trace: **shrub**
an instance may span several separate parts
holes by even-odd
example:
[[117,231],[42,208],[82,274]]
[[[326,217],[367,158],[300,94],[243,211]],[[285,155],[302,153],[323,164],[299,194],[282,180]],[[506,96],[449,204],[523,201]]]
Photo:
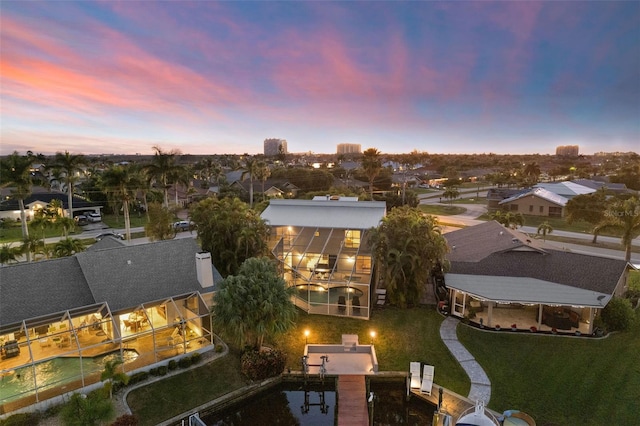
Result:
[[180,368],[188,368],[192,364],[190,356],[185,356],[178,361],[178,364]]
[[178,366],[178,364],[176,360],[170,360],[168,364],[168,369],[171,370],[175,370]]
[[141,372],[139,372],[132,375],[131,375],[129,380],[128,385],[132,385],[143,381],[148,379],[149,375],[149,373],[145,371]]
[[125,414],[116,419],[110,426],[136,426],[139,424],[138,419],[135,415]]
[[37,413],[21,413],[13,415],[4,420],[0,420],[0,425],[5,426],[29,426],[34,425],[39,423],[40,417]]
[[251,380],[261,380],[281,374],[286,364],[287,355],[278,350],[264,351],[251,350],[244,353],[241,359],[241,372]]
[[159,366],[157,369],[158,375],[162,376],[166,375],[168,371],[168,367],[163,365],[164,366]]
[[158,368],[156,367],[149,369],[149,374],[153,376],[157,376],[159,375]]
[[191,357],[192,364],[196,364],[200,362],[202,358],[202,355],[198,352],[196,352],[192,354]]
[[638,305],[638,301],[640,300],[640,289],[630,289],[625,292],[624,297],[630,300],[631,302],[632,307],[634,307]]
[[616,297],[609,302],[602,311],[601,314],[602,319],[606,325],[608,330],[613,331],[624,331],[628,329],[632,322],[634,314],[630,300]]
[[215,346],[215,351],[216,353],[220,353],[223,352],[223,348],[224,349],[222,345],[218,344],[216,345]]

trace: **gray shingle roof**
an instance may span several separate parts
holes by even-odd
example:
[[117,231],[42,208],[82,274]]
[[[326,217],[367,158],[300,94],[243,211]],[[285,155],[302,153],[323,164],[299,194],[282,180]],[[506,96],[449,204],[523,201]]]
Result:
[[555,250],[545,246],[540,241],[527,239],[527,235],[504,227],[495,221],[491,221],[478,225],[461,229],[444,235],[450,247],[450,251],[447,256],[451,266],[449,273],[454,274],[531,278],[571,286],[577,288],[611,294],[616,286],[627,265],[626,261]]
[[539,241],[530,239],[526,234],[507,228],[495,221],[490,221],[484,223],[469,227],[445,234],[444,236],[449,246],[450,251],[447,257],[450,262],[458,261],[471,262],[476,262],[481,260],[494,253],[502,252],[512,250],[539,251],[543,251],[543,248]]
[[112,311],[122,310],[143,303],[191,292],[202,289],[197,280],[195,254],[200,251],[194,239],[187,238],[183,239],[170,240],[141,245],[79,253],[76,256],[96,302],[107,301]]
[[75,257],[64,258],[38,262],[22,263],[10,266],[0,267],[0,325],[7,325],[22,321],[24,319],[37,317],[79,306],[83,306],[95,303],[84,276]]
[[[0,267],[0,326],[6,326],[28,319],[97,303],[107,302],[112,312],[132,308],[141,304],[199,291],[205,293],[215,290],[215,286],[203,290],[197,279],[195,254],[201,251],[194,239],[186,238],[132,246],[124,246],[87,251],[65,258]],[[221,280],[220,274],[213,268],[214,284]]]

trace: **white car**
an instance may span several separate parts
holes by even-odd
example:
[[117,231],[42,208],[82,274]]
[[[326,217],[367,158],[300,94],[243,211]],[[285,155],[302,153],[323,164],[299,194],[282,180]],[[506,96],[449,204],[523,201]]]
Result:
[[100,222],[101,222],[102,218],[100,214],[98,213],[88,213],[87,215],[86,213],[87,219],[88,221],[93,223]]
[[190,230],[194,228],[195,224],[193,221],[178,221],[173,224],[174,229],[177,231],[185,231]]

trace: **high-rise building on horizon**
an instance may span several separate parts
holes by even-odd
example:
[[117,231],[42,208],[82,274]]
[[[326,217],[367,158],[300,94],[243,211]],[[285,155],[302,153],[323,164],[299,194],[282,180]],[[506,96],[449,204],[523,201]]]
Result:
[[264,156],[276,156],[280,154],[287,154],[287,142],[285,139],[273,138],[268,138],[264,140]]
[[338,155],[343,154],[361,154],[362,152],[361,148],[361,144],[342,143],[337,145],[337,153]]
[[556,149],[556,156],[575,157],[579,156],[579,146],[577,145],[568,145],[564,146],[558,146]]

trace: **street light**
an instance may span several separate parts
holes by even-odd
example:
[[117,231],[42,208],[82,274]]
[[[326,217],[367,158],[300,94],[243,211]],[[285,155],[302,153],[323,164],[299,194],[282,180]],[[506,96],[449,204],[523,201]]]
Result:
[[308,329],[307,328],[304,332],[305,338],[305,344],[308,344],[308,337],[310,333]]
[[371,341],[372,346],[373,344],[376,336],[376,332],[373,330],[370,331]]

